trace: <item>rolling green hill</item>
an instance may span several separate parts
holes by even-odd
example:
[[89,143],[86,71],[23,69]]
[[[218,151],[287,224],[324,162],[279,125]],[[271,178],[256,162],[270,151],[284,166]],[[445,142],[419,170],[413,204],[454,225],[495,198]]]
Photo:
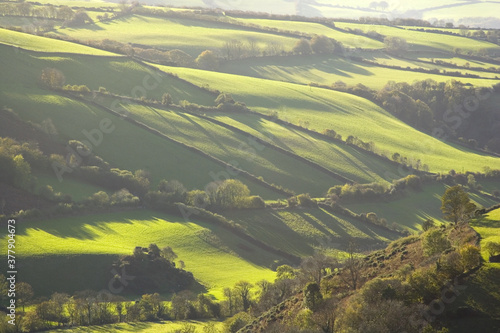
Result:
[[[393,201],[385,202],[359,202],[345,203],[342,205],[357,213],[375,212],[377,216],[388,220],[389,225],[396,223],[414,230],[421,230],[421,223],[430,218],[435,220],[444,222],[443,215],[441,208],[441,198],[445,191],[447,186],[443,184],[430,184],[423,186],[423,191],[415,192],[410,192],[401,198]],[[475,193],[468,194],[478,207],[490,207],[498,202],[483,195],[479,195]]]
[[492,52],[496,52],[500,51],[500,46],[489,42],[476,40],[464,37],[416,31],[407,30],[398,27],[382,25],[374,25],[353,23],[337,22],[336,26],[343,29],[359,29],[365,32],[374,31],[386,36],[393,36],[405,38],[410,48],[408,49],[415,51],[434,51],[438,50],[452,53],[455,48],[459,48],[463,51],[477,51],[481,49],[486,49]]
[[385,152],[391,156],[395,151],[415,161],[420,159],[423,164],[427,164],[432,172],[447,172],[452,168],[459,170],[482,171],[485,166],[490,165],[494,168],[498,165],[500,159],[482,154],[457,145],[439,140],[414,129],[389,114],[384,110],[373,103],[359,97],[340,92],[277,81],[190,69],[161,66],[157,66],[168,72],[172,72],[187,80],[199,85],[205,84],[225,92],[232,93],[236,100],[242,101],[253,110],[266,114],[270,114],[274,111],[278,111],[278,117],[296,124],[307,121],[309,128],[320,132],[326,129],[333,129],[339,133],[345,138],[350,135],[356,136],[364,141],[373,141],[379,152]]
[[[264,59],[258,58],[233,61],[227,63],[222,66],[222,71],[233,74],[302,84],[317,83],[331,86],[334,82],[341,81],[348,85],[353,86],[361,82],[370,88],[378,90],[384,87],[388,81],[406,82],[411,83],[418,80],[432,79],[438,82],[445,82],[452,79],[478,86],[490,86],[500,81],[494,79],[498,74],[493,73],[477,72],[465,69],[465,73],[476,74],[489,79],[470,78],[458,76],[457,77],[425,73],[407,70],[403,71],[399,69],[381,67],[377,65],[358,62],[344,57],[318,56],[293,56],[295,57]],[[382,64],[414,68],[419,67],[430,69],[436,68],[451,71],[457,71],[457,69],[414,63],[408,63],[412,61],[398,59],[395,61],[385,56],[381,59],[373,58],[367,60],[378,61]],[[361,51],[360,56],[365,55]]]
[[225,43],[232,40],[237,40],[246,44],[251,40],[256,43],[256,48],[264,49],[274,42],[283,46],[286,50],[290,50],[296,42],[296,38],[284,37],[270,34],[247,31],[246,29],[215,22],[207,22],[181,18],[171,19],[156,18],[146,16],[134,15],[113,20],[109,22],[100,22],[87,28],[65,28],[56,30],[56,34],[86,40],[101,40],[107,38],[126,43],[134,43],[158,47],[164,49],[181,49],[196,58],[203,50],[218,48],[223,49]]
[[333,29],[321,24],[315,23],[292,21],[279,20],[261,19],[247,19],[239,18],[237,19],[243,22],[253,24],[260,26],[275,28],[290,31],[296,31],[313,35],[315,34],[319,35],[323,35],[341,42],[344,46],[356,48],[371,49],[377,49],[384,48],[384,44],[379,41],[362,36],[350,34],[345,32]]
[[202,222],[185,222],[182,218],[151,211],[129,211],[125,212],[84,216],[20,223],[16,232],[16,242],[20,245],[17,253],[20,263],[29,268],[21,271],[18,278],[31,284],[38,295],[49,295],[55,290],[70,292],[87,289],[101,290],[106,287],[110,277],[111,263],[120,255],[131,254],[135,246],[147,246],[151,243],[155,243],[160,247],[171,246],[178,256],[186,265],[186,270],[193,272],[194,276],[215,296],[221,297],[223,287],[231,286],[240,280],[250,280],[254,282],[263,279],[272,280],[275,273],[269,269],[274,260],[281,259],[236,236],[225,229]]
[[25,33],[18,32],[0,28],[0,43],[14,46],[35,51],[48,52],[55,52],[81,54],[86,54],[102,56],[118,56],[113,53],[85,46],[64,41],[56,40],[50,38],[46,38]]
[[331,213],[321,208],[301,208],[290,210],[260,210],[250,214],[243,212],[229,212],[224,215],[245,227],[251,235],[287,252],[300,256],[307,256],[312,255],[317,251],[332,251],[341,256],[345,253],[350,239],[354,240],[359,247],[361,252],[383,247],[389,242],[401,236],[400,235],[384,228],[347,217]]

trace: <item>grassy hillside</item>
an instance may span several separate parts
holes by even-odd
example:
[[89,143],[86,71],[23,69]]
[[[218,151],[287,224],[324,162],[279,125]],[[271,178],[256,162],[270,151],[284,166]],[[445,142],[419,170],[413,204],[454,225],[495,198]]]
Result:
[[392,155],[395,151],[413,160],[421,159],[422,164],[427,164],[432,172],[446,172],[453,168],[457,170],[471,170],[482,171],[485,166],[490,165],[494,167],[500,162],[499,158],[479,154],[463,147],[442,141],[418,131],[400,121],[373,103],[359,97],[340,92],[288,83],[191,69],[184,69],[172,67],[158,66],[196,84],[207,84],[211,87],[227,92],[232,93],[236,100],[242,101],[253,110],[268,114],[278,110],[278,117],[296,124],[307,121],[309,128],[320,132],[326,129],[334,129],[345,138],[349,135],[354,135],[365,141],[373,141],[380,152],[386,152]]
[[320,250],[334,251],[341,255],[346,250],[349,239],[355,240],[361,251],[365,251],[377,248],[384,247],[386,243],[401,236],[386,229],[350,218],[334,214],[323,209],[317,208],[299,208],[291,210],[260,210],[251,215],[244,212],[230,212],[225,215],[245,227],[250,234],[276,247],[299,256],[308,256],[313,255],[315,251]]
[[38,190],[43,186],[47,185],[52,187],[55,192],[60,192],[63,194],[69,194],[74,201],[80,201],[88,197],[97,192],[105,190],[97,185],[90,184],[74,179],[68,177],[61,182],[60,183],[55,174],[37,173],[35,176],[37,180]]
[[373,25],[353,23],[337,22],[335,26],[345,29],[359,29],[365,32],[374,31],[386,36],[392,36],[403,37],[408,43],[410,47],[409,49],[415,51],[423,51],[438,50],[448,52],[452,52],[455,48],[459,48],[463,51],[477,51],[481,49],[486,49],[490,51],[497,52],[500,50],[500,46],[489,42],[475,40],[470,38],[448,35],[406,30],[398,27],[382,25]]
[[0,28],[0,43],[23,48],[35,51],[48,52],[59,52],[79,54],[85,54],[101,56],[117,56],[116,54],[82,45],[52,39],[9,30]]
[[[396,223],[414,230],[421,230],[421,223],[427,219],[431,218],[437,221],[443,221],[443,214],[441,210],[441,198],[445,191],[447,186],[443,184],[430,184],[423,186],[423,191],[415,192],[411,191],[401,198],[390,202],[369,202],[347,203],[342,205],[357,213],[375,212],[378,217],[386,218],[390,224]],[[496,201],[484,196],[471,193],[469,195],[476,205],[480,207],[489,207],[497,203]]]
[[254,24],[261,26],[281,29],[291,31],[297,31],[310,34],[324,35],[343,43],[344,46],[356,48],[377,49],[384,48],[384,44],[379,41],[362,36],[358,36],[330,28],[321,24],[315,23],[292,21],[279,20],[261,19],[249,19],[237,18],[243,22]]
[[[475,72],[471,70],[463,71],[472,74],[477,74],[483,77],[487,77],[491,79],[485,79],[457,77],[409,71],[402,71],[398,69],[380,67],[376,65],[357,62],[345,57],[315,56],[295,56],[286,58],[280,57],[269,59],[258,58],[233,61],[226,63],[222,66],[222,71],[233,74],[302,84],[317,83],[331,86],[335,82],[340,81],[353,86],[361,82],[370,88],[378,90],[384,87],[388,81],[406,82],[411,83],[417,80],[433,79],[438,82],[445,82],[453,79],[478,86],[491,86],[499,81],[494,79],[497,74],[493,73]],[[378,61],[382,64],[414,68],[416,67],[444,69],[448,71],[457,71],[459,70],[436,66],[410,63],[406,60],[400,60],[367,58],[372,61]],[[365,55],[361,51],[360,56]]]
[[344,144],[340,144],[329,141],[318,135],[314,135],[308,132],[299,130],[265,119],[253,114],[239,114],[217,113],[212,116],[218,120],[243,130],[262,139],[272,143],[282,148],[293,152],[338,173],[343,176],[360,183],[379,182],[392,181],[397,173],[398,167],[390,163],[383,161],[361,151]]
[[187,19],[167,19],[133,15],[106,22],[99,22],[87,28],[64,28],[56,30],[56,34],[86,40],[101,40],[107,38],[126,43],[135,43],[159,47],[165,49],[181,49],[194,57],[198,56],[201,52],[207,49],[223,48],[225,43],[232,40],[237,40],[246,44],[251,40],[255,42],[258,49],[265,49],[270,43],[277,43],[283,46],[286,50],[290,50],[296,42],[296,38],[284,37],[270,34],[247,31],[241,28],[226,25],[221,23],[209,22]]
[[[39,91],[42,87],[39,79],[43,69],[49,67],[56,68],[62,72],[65,77],[65,83],[73,85],[86,85],[93,90],[97,90],[102,87],[111,92],[119,95],[160,99],[164,93],[169,93],[173,98],[174,102],[185,99],[198,104],[207,105],[212,105],[214,99],[213,95],[204,90],[195,87],[171,76],[157,73],[134,61],[121,56],[107,57],[97,57],[80,54],[76,55],[59,55],[54,53],[36,52],[15,49],[11,47],[0,45],[1,63],[4,70],[3,76],[9,80],[0,83],[3,91],[19,91],[24,88]],[[36,37],[35,42],[49,41],[53,51],[59,50],[57,40]]]
[[239,280],[247,280],[253,283],[262,279],[272,280],[275,273],[268,268],[278,258],[237,237],[225,229],[201,222],[186,222],[182,218],[151,211],[131,211],[127,212],[82,216],[41,221],[20,223],[16,232],[16,243],[20,245],[17,253],[20,263],[29,269],[20,269],[19,278],[32,284],[37,295],[49,294],[55,290],[69,292],[86,289],[98,290],[105,288],[110,277],[110,264],[120,255],[131,254],[135,246],[147,246],[151,243],[155,243],[160,247],[171,246],[185,264],[187,270],[193,272],[194,276],[215,296],[220,297],[223,287],[231,286]]
[[339,180],[324,172],[308,165],[302,161],[269,147],[262,146],[243,134],[237,133],[198,117],[181,112],[169,111],[138,105],[126,105],[126,109],[130,112],[130,116],[150,126],[175,139],[197,148],[209,154],[249,172],[254,175],[260,176],[269,182],[289,188],[299,193],[308,192],[314,195],[322,195],[326,192],[328,184],[341,184]]
[[83,327],[79,327],[68,329],[56,329],[47,331],[53,333],[113,333],[124,332],[151,333],[173,333],[181,329],[186,325],[192,325],[196,328],[197,332],[201,332],[208,323],[213,322],[218,330],[223,330],[223,324],[216,321],[209,321],[211,322],[190,320],[189,321],[147,322],[125,323],[97,326]]
[[[481,246],[489,242],[500,242],[500,209],[497,209],[475,221],[471,224],[476,231],[481,234]],[[483,258],[487,261],[489,257],[486,251],[482,251]],[[500,263],[495,265],[500,266]]]

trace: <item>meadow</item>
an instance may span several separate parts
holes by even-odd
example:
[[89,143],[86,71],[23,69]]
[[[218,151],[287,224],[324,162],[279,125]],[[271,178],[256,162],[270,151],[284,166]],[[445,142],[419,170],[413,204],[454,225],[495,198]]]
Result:
[[[388,81],[394,81],[411,83],[422,80],[430,79],[440,82],[445,82],[453,79],[477,86],[491,86],[499,81],[494,79],[499,74],[493,73],[477,72],[470,70],[464,70],[411,62],[411,61],[398,59],[394,62],[385,56],[381,59],[373,58],[368,60],[375,61],[381,64],[408,67],[413,68],[418,67],[451,71],[459,71],[478,75],[487,79],[478,78],[458,77],[436,74],[425,73],[407,70],[403,71],[399,69],[381,67],[377,65],[358,62],[348,57],[336,56],[337,57],[316,55],[307,57],[301,56],[248,59],[231,61],[224,64],[220,69],[224,72],[244,76],[296,83],[305,85],[315,83],[329,86],[338,81],[342,82],[350,86],[354,86],[360,83],[372,89],[379,90],[385,86]],[[363,56],[365,52],[359,51],[353,51],[352,56]]]
[[[495,209],[497,210],[492,211],[486,215],[474,221],[471,224],[476,231],[481,235],[481,246],[483,246],[488,242],[495,242],[500,243],[500,209]],[[488,261],[489,256],[487,252],[483,250],[482,253],[484,260]],[[496,264],[496,265],[500,266],[500,264]]]
[[267,27],[275,28],[294,32],[297,31],[313,35],[324,35],[340,42],[347,47],[369,49],[379,49],[384,48],[384,44],[382,42],[362,36],[346,33],[342,31],[336,30],[318,23],[300,22],[296,21],[261,19],[255,19],[237,18],[238,21],[257,25]]
[[263,279],[272,280],[275,273],[269,268],[274,261],[282,258],[269,253],[238,237],[225,229],[203,222],[195,221],[189,222],[180,217],[146,210],[139,210],[64,218],[20,223],[17,230],[16,243],[19,244],[18,255],[20,264],[30,269],[20,269],[19,279],[31,283],[37,295],[48,295],[55,290],[70,293],[85,289],[102,290],[112,277],[110,264],[120,256],[131,254],[136,246],[147,246],[154,242],[161,248],[169,245],[185,264],[185,269],[192,272],[197,280],[206,287],[209,293],[220,298],[224,287],[232,286],[240,280],[248,280],[251,284]]
[[[342,205],[356,213],[365,213],[372,212],[376,213],[378,217],[387,219],[389,225],[395,223],[405,227],[412,231],[417,231],[421,230],[421,223],[429,218],[439,222],[445,222],[441,208],[441,198],[447,187],[445,184],[427,184],[423,186],[422,190],[417,192],[410,190],[399,199],[388,201],[358,202],[343,203]],[[496,201],[484,196],[473,193],[469,193],[470,197],[475,204],[480,207],[489,207],[496,203]]]
[[163,49],[180,49],[194,57],[198,56],[203,51],[209,49],[223,49],[226,42],[236,40],[247,44],[251,41],[255,43],[257,48],[263,50],[273,43],[282,45],[286,51],[291,50],[297,39],[289,37],[285,37],[272,34],[248,31],[242,28],[215,22],[209,22],[180,18],[167,19],[136,15],[132,15],[105,22],[98,22],[88,27],[76,28],[62,28],[55,31],[56,35],[67,36],[84,40],[101,40],[106,38],[125,43],[134,43],[153,46]]
[[309,192],[314,195],[322,195],[326,192],[328,184],[340,184],[340,181],[325,172],[314,168],[300,160],[268,147],[263,146],[252,141],[252,138],[241,133],[237,133],[206,120],[182,112],[168,111],[145,106],[128,104],[124,106],[130,113],[131,117],[144,123],[179,141],[197,148],[228,163],[232,164],[255,175],[261,176],[265,180],[288,188],[299,193]]
[[37,181],[37,191],[39,191],[41,187],[46,185],[51,186],[54,190],[54,192],[60,192],[63,194],[69,194],[74,201],[81,201],[87,198],[93,194],[100,191],[107,191],[101,187],[74,179],[68,177],[61,182],[57,178],[55,173],[50,174],[46,173],[35,173],[34,175]]
[[118,56],[118,55],[105,51],[69,42],[39,36],[35,36],[30,34],[18,32],[0,28],[0,43],[13,46],[41,52],[52,52],[56,51],[61,53],[84,54],[100,56]]
[[453,52],[454,49],[459,48],[462,52],[477,51],[484,49],[492,52],[494,51],[498,52],[500,50],[500,46],[486,41],[481,41],[459,36],[448,35],[407,30],[399,27],[382,25],[374,25],[354,23],[338,22],[337,21],[336,26],[343,29],[359,29],[365,32],[374,31],[385,36],[390,36],[403,37],[407,41],[410,51],[436,51]]
[[290,210],[286,209],[278,210],[259,210],[250,215],[245,212],[229,212],[224,215],[242,225],[251,235],[287,252],[303,257],[312,255],[317,252],[324,251],[334,253],[342,258],[347,248],[349,240],[355,240],[360,252],[371,250],[384,247],[391,241],[401,237],[396,233],[372,224],[361,222],[353,218],[331,213],[321,208],[299,208]]
[[495,167],[500,162],[499,158],[476,152],[449,142],[445,142],[421,132],[404,123],[373,103],[365,99],[341,92],[289,83],[193,69],[157,66],[163,70],[177,74],[182,78],[199,85],[207,84],[212,88],[231,93],[236,100],[243,102],[253,110],[265,114],[271,114],[277,111],[279,118],[296,124],[307,122],[307,128],[320,132],[326,129],[333,129],[345,139],[348,135],[354,135],[366,142],[373,141],[377,150],[390,156],[396,152],[414,161],[421,160],[422,164],[427,164],[431,172],[447,172],[451,169],[459,170],[482,171],[485,166]]
[[66,329],[58,329],[50,330],[47,332],[56,333],[111,333],[126,332],[149,333],[173,333],[187,326],[194,326],[197,332],[201,332],[203,328],[210,323],[214,324],[215,328],[222,330],[223,324],[217,321],[200,321],[190,320],[188,321],[172,321],[150,322],[123,323],[97,326],[81,327]]

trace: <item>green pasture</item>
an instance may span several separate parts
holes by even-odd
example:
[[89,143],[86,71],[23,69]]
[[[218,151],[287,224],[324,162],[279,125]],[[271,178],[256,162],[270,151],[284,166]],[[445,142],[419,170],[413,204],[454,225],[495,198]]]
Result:
[[[445,82],[453,79],[478,86],[490,86],[499,82],[491,79],[498,75],[494,73],[475,72],[471,70],[452,69],[439,67],[448,71],[458,71],[481,75],[481,77],[491,77],[487,79],[447,76],[445,75],[424,73],[413,71],[388,68],[354,61],[349,58],[313,55],[315,56],[296,56],[237,60],[225,63],[221,67],[221,71],[242,76],[246,76],[302,84],[316,83],[329,86],[336,82],[341,81],[350,86],[354,86],[360,83],[370,88],[377,90],[383,88],[388,81],[401,81],[411,83],[417,80],[433,79],[438,82]],[[380,59],[381,64],[400,66],[404,64],[408,65],[408,60],[399,60],[392,62],[392,58]],[[429,67],[427,64],[412,63],[410,67]],[[361,51],[359,55],[364,55]]]
[[[93,133],[94,141],[100,144],[93,144],[89,141],[93,152],[102,157],[112,166],[133,171],[143,169],[150,172],[153,187],[162,179],[170,180],[175,179],[179,180],[189,189],[202,189],[209,183],[216,180],[223,180],[230,177],[224,167],[204,157],[177,144],[153,134],[99,108],[61,96],[53,95],[37,90],[25,90],[21,92],[1,91],[0,98],[9,107],[16,111],[23,120],[29,120],[35,123],[39,123],[50,118],[57,130],[59,139],[64,142],[71,140],[88,140],[84,132]],[[237,175],[233,178],[239,179],[247,184],[252,192],[265,198],[275,198],[277,194],[270,190]],[[109,133],[102,133],[102,139],[96,132],[100,127],[100,123],[104,120],[113,130]],[[63,179],[67,178],[68,174],[63,174]]]
[[298,193],[308,192],[314,195],[324,195],[331,184],[340,184],[339,180],[322,171],[318,170],[299,160],[271,148],[260,145],[247,136],[230,130],[198,117],[181,112],[169,111],[138,105],[129,104],[124,106],[130,113],[130,117],[140,121],[183,143],[193,146],[211,155],[245,170],[254,175],[262,177],[269,182],[291,189]]
[[38,36],[28,34],[0,28],[0,43],[30,50],[44,52],[55,52],[66,53],[83,54],[101,56],[112,56],[119,57],[119,55],[109,52],[74,43]]
[[54,189],[54,192],[60,192],[63,194],[69,194],[74,201],[81,201],[95,193],[101,191],[107,191],[101,187],[91,184],[80,181],[69,177],[65,178],[60,182],[56,177],[55,173],[50,174],[42,173],[36,173],[35,176],[37,180],[37,186],[38,190],[43,186],[47,185],[50,186]]
[[[472,67],[478,67],[486,69],[490,68],[494,65],[483,62],[468,60],[464,58],[460,58],[451,56],[448,58],[441,54],[436,59],[432,58],[425,58],[421,57],[422,53],[418,52],[407,54],[406,56],[410,58],[401,58],[393,56],[381,51],[364,51],[359,54],[365,59],[382,65],[397,66],[404,68],[409,68],[416,69],[420,68],[429,69],[438,69],[441,73],[445,72],[459,72],[463,74],[470,74],[477,75],[482,78],[495,79],[500,77],[500,73],[494,73],[462,68],[457,68],[449,66],[421,62],[423,61],[440,60],[450,63],[456,64],[460,66],[466,66],[467,62]],[[459,81],[467,80],[468,78],[440,75],[442,81],[453,78]],[[485,80],[483,84],[494,84],[494,81],[487,81]],[[437,75],[433,75],[434,79]]]
[[240,21],[261,26],[275,28],[294,32],[296,31],[313,35],[323,35],[341,42],[344,46],[356,48],[371,49],[377,49],[384,48],[384,44],[376,40],[362,36],[347,33],[327,27],[327,26],[317,23],[302,22],[296,21],[277,20],[265,19],[256,19],[236,18]]
[[180,49],[195,57],[205,50],[223,49],[226,42],[236,40],[248,44],[250,40],[256,43],[257,48],[264,50],[273,42],[283,46],[285,50],[290,51],[297,39],[269,34],[250,31],[241,28],[220,23],[178,18],[167,19],[144,16],[133,15],[106,22],[99,22],[89,26],[77,28],[66,28],[58,29],[55,33],[62,36],[68,36],[83,40],[95,40],[110,39],[125,43],[135,43],[158,47],[164,49]]
[[104,325],[84,327],[79,327],[68,329],[56,329],[47,331],[53,333],[123,333],[127,332],[142,333],[173,333],[181,329],[187,325],[191,325],[195,327],[197,332],[202,332],[203,328],[210,323],[214,323],[216,328],[222,331],[224,326],[222,322],[214,321],[200,321],[190,320],[188,321],[172,321],[150,322],[146,322],[124,323]]
[[[390,163],[385,162],[361,151],[344,144],[340,144],[325,140],[323,137],[299,130],[265,119],[253,114],[230,114],[221,112],[213,115],[214,118],[218,120],[243,130],[255,136],[272,143],[284,149],[291,151],[312,161],[347,178],[360,183],[380,182],[383,183],[394,180],[393,175],[397,173],[397,167]],[[277,114],[281,117],[281,112]]]
[[[147,246],[154,242],[160,247],[171,246],[178,256],[178,260],[184,261],[186,270],[193,272],[196,279],[206,287],[211,294],[221,297],[223,287],[230,287],[240,280],[247,280],[253,283],[262,279],[273,280],[274,272],[269,269],[273,261],[280,258],[265,251],[236,236],[225,229],[203,222],[187,222],[183,218],[156,212],[139,210],[123,212],[53,219],[49,220],[18,223],[16,231],[17,256],[19,260],[19,278],[30,283],[38,295],[51,293],[55,291],[73,292],[78,290],[89,289],[100,290],[107,287],[107,283],[112,276],[110,264],[119,256],[131,254],[135,246]],[[21,263],[30,268],[22,271]]]
[[[436,183],[424,185],[421,191],[407,190],[406,194],[395,200],[385,201],[359,202],[342,203],[343,206],[357,213],[365,213],[372,212],[376,213],[379,218],[384,218],[388,221],[389,225],[396,223],[412,231],[417,231],[421,230],[421,223],[427,219],[432,219],[438,222],[445,222],[441,208],[441,198],[447,187],[443,184]],[[473,193],[469,193],[471,200],[479,207],[489,207],[496,202],[484,196]]]
[[326,129],[335,129],[344,139],[351,134],[365,141],[374,141],[376,150],[389,156],[396,152],[414,161],[421,160],[422,164],[427,164],[432,172],[447,172],[451,169],[459,170],[482,171],[485,165],[494,168],[500,164],[500,159],[473,151],[463,147],[434,138],[413,128],[397,119],[375,104],[357,96],[325,89],[249,77],[190,69],[162,66],[158,66],[166,71],[173,72],[185,79],[199,85],[205,84],[225,92],[232,93],[235,99],[243,102],[253,110],[267,114],[277,111],[279,118],[297,124],[301,121],[307,121],[309,128],[320,132]]
[[[169,93],[175,103],[185,99],[201,105],[212,105],[215,97],[203,89],[197,88],[177,78],[154,71],[136,62],[124,57],[98,57],[86,55],[60,55],[53,53],[46,53],[17,50],[11,47],[0,45],[0,63],[4,69],[3,76],[6,80],[0,86],[7,85],[5,90],[24,89],[39,89],[41,85],[39,79],[44,68],[55,68],[61,71],[65,78],[65,84],[76,85],[85,85],[92,90],[97,90],[101,87],[112,93],[125,96],[152,98],[160,100],[164,93]],[[46,40],[54,42],[52,51],[57,52],[57,41],[50,39]],[[113,107],[113,101],[106,107]]]
[[[470,67],[478,67],[486,69],[496,68],[500,68],[500,65],[481,60],[481,61],[473,59],[468,59],[465,57],[460,57],[459,55],[439,53],[429,52],[413,52],[408,54],[407,53],[407,57],[415,58],[415,59],[427,61],[440,60],[449,63],[453,63],[459,66],[466,66],[468,63]],[[461,70],[460,68],[456,70]]]
[[361,222],[352,218],[332,213],[320,208],[298,208],[294,209],[268,210],[270,209],[256,211],[251,214],[241,211],[229,212],[224,215],[244,226],[251,235],[287,252],[300,256],[308,256],[313,255],[315,251],[332,251],[340,255],[345,252],[350,239],[354,240],[362,251],[385,247],[388,242],[397,239],[400,235],[375,225]]
[[374,31],[386,36],[402,37],[408,42],[410,50],[426,51],[437,50],[448,52],[453,52],[455,48],[459,48],[463,51],[477,51],[481,49],[486,49],[497,52],[500,50],[500,46],[484,41],[480,41],[464,37],[449,35],[407,30],[402,28],[390,26],[340,22],[336,22],[336,26],[344,29],[348,28],[353,29],[359,29],[365,32]]
[[[483,246],[488,242],[496,242],[500,243],[500,209],[497,209],[471,222],[471,224],[476,231],[481,235],[481,246]],[[484,260],[488,261],[489,256],[487,252],[483,250],[482,253]]]

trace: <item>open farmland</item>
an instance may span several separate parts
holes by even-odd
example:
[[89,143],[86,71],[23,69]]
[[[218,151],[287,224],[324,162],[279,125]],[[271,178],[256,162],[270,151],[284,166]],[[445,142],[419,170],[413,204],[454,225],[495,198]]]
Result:
[[294,84],[234,75],[210,72],[193,69],[181,69],[172,67],[158,66],[168,72],[176,73],[180,77],[199,85],[206,84],[213,88],[232,93],[236,100],[242,101],[253,110],[266,114],[270,114],[274,111],[278,111],[279,118],[297,124],[302,120],[307,120],[310,129],[320,132],[326,129],[333,129],[344,138],[350,135],[356,136],[364,141],[373,141],[377,149],[390,155],[397,152],[415,161],[420,159],[423,164],[427,164],[432,172],[448,172],[452,164],[456,170],[473,170],[482,171],[486,165],[498,165],[500,159],[473,151],[455,144],[441,141],[414,129],[389,114],[384,110],[373,103],[359,97],[340,92]]
[[215,22],[207,22],[181,18],[164,19],[137,15],[133,15],[113,20],[109,22],[98,22],[89,29],[82,28],[74,29],[66,28],[57,30],[56,33],[62,36],[68,36],[84,40],[101,40],[106,38],[123,42],[127,42],[158,47],[164,49],[180,49],[195,57],[206,49],[223,48],[226,41],[237,40],[246,44],[253,41],[258,49],[264,50],[274,43],[283,46],[286,50],[290,50],[296,42],[296,38],[278,36],[271,34],[247,31],[243,28]]
[[[201,222],[186,222],[182,218],[151,211],[130,211],[126,212],[47,220],[21,224],[17,232],[17,241],[23,245],[18,254],[30,269],[24,271],[22,279],[32,284],[37,293],[48,293],[52,290],[59,290],[69,292],[91,288],[97,290],[105,288],[110,277],[110,265],[118,256],[131,254],[135,246],[147,246],[154,242],[160,247],[171,246],[179,258],[201,283],[215,296],[221,297],[222,287],[230,286],[242,279],[250,279],[254,282],[263,279],[272,280],[275,273],[268,268],[276,257],[235,236],[225,229]],[[57,265],[75,268],[67,271],[56,270]],[[93,266],[103,271],[95,272]],[[55,270],[45,270],[52,266]]]
[[[488,79],[472,78],[459,76],[455,77],[446,75],[424,73],[420,72],[381,67],[377,65],[358,62],[349,58],[339,57],[312,56],[308,57],[295,56],[284,60],[279,58],[267,59],[247,59],[228,62],[222,68],[224,72],[237,75],[303,84],[316,83],[331,86],[334,82],[341,81],[348,85],[353,86],[361,82],[370,88],[379,90],[389,81],[401,81],[411,83],[418,80],[432,79],[438,82],[445,82],[453,79],[478,86],[490,86],[498,82],[496,73],[476,72],[472,70],[463,70],[467,73],[477,74]],[[378,61],[382,64],[407,67],[409,61],[397,59],[393,64],[390,59],[367,59],[373,61]],[[411,63],[410,68],[419,67],[444,69],[444,67]],[[452,68],[446,68],[447,71],[458,71]]]
[[393,26],[352,23],[338,22],[337,27],[344,29],[359,29],[365,32],[374,31],[385,36],[404,36],[410,47],[410,51],[434,51],[438,50],[448,52],[453,52],[453,50],[459,48],[462,52],[477,51],[481,49],[485,49],[492,52],[497,52],[500,50],[500,46],[486,41],[480,41],[464,37],[440,34],[432,33],[427,33],[419,31],[412,31]]
[[227,216],[245,227],[250,234],[287,252],[300,256],[312,255],[317,251],[332,251],[342,257],[347,249],[349,240],[355,240],[361,252],[383,247],[389,242],[399,237],[397,233],[378,226],[356,220],[352,218],[334,214],[321,208],[311,208],[298,210],[261,210],[250,216],[239,212],[229,212]]
[[337,30],[318,23],[279,20],[261,19],[248,19],[238,18],[239,21],[265,27],[275,28],[287,31],[306,33],[312,35],[324,35],[340,42],[345,46],[354,48],[371,49],[379,49],[384,47],[384,43],[367,37],[354,35]]

